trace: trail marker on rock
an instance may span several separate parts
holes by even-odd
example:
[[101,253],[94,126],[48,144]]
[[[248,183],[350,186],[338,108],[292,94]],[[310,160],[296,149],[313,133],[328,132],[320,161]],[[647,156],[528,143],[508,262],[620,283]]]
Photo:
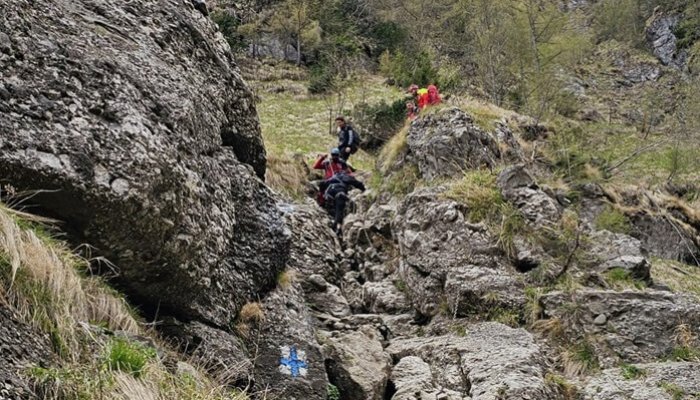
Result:
[[282,356],[280,362],[279,370],[284,374],[296,377],[300,376],[305,377],[308,371],[308,365],[306,361],[306,355],[304,351],[298,351],[296,346],[283,346],[281,349]]

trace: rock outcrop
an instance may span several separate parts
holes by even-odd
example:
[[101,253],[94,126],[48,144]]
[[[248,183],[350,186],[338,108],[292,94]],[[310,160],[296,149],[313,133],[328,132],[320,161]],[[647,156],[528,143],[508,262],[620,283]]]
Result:
[[546,318],[559,318],[568,338],[575,340],[582,339],[590,341],[601,364],[606,367],[616,366],[621,362],[629,363],[652,362],[670,356],[675,348],[684,345],[678,341],[680,331],[685,326],[693,337],[700,334],[700,305],[695,297],[686,295],[657,291],[615,291],[583,290],[570,294],[559,292],[554,292],[544,295],[541,300]]
[[700,396],[700,376],[697,372],[700,364],[692,363],[666,362],[668,363],[639,364],[627,366],[622,369],[614,369],[606,370],[586,384],[582,391],[582,399],[587,400],[615,400],[619,399],[642,400],[652,399],[657,400],[694,399]]
[[464,170],[483,167],[493,167],[500,156],[499,146],[493,136],[478,127],[470,116],[457,108],[449,108],[444,110],[438,110],[413,122],[408,133],[407,142],[411,161],[417,165],[422,176],[428,180],[440,178],[460,176]]
[[391,369],[391,358],[383,351],[379,333],[366,325],[360,330],[343,333],[336,332],[325,337],[326,366],[331,382],[337,386],[343,394],[343,399],[354,400],[379,399],[383,398]]
[[539,188],[532,177],[523,165],[516,165],[507,168],[498,175],[497,184],[504,198],[510,202],[519,209],[522,215],[529,221],[536,226],[551,225],[557,222],[561,215],[560,205],[553,198],[549,196]]
[[458,316],[464,316],[492,307],[517,308],[524,303],[524,296],[518,289],[523,285],[517,278],[517,273],[510,265],[485,225],[468,222],[463,206],[454,201],[441,198],[441,188],[416,191],[408,196],[400,206],[393,227],[401,252],[400,274],[408,290],[415,310],[424,316],[433,316],[446,307]]
[[689,53],[685,50],[678,49],[677,44],[678,40],[674,33],[674,31],[681,19],[681,14],[668,14],[656,9],[656,11],[646,23],[646,36],[653,53],[663,64],[681,68],[685,66]]
[[278,272],[285,266],[289,235],[271,193],[259,178],[265,173],[265,155],[251,92],[241,79],[227,45],[213,23],[194,10],[189,2],[168,2],[89,0],[66,2],[21,0],[0,4],[0,32],[10,40],[0,53],[0,114],[0,178],[22,190],[39,190],[29,203],[39,207],[33,209],[64,221],[76,240],[89,242],[120,269],[119,285],[145,308],[185,320],[197,319],[219,327],[227,326],[247,299],[272,289]]
[[32,327],[19,321],[10,310],[0,303],[0,399],[17,400],[32,399],[36,398],[31,384],[24,373],[31,366],[41,366],[48,367],[53,357],[49,337],[36,332]]
[[[473,324],[465,329],[463,335],[452,334],[448,335],[394,340],[387,350],[400,363],[405,357],[412,357],[410,369],[416,374],[416,382],[410,382],[405,377],[405,370],[410,368],[405,364],[394,377],[400,379],[393,383],[399,391],[405,391],[409,385],[418,385],[423,390],[431,390],[435,387],[442,388],[459,393],[466,398],[474,400],[519,399],[557,399],[556,392],[549,387],[544,378],[546,370],[545,359],[539,347],[529,333],[520,329],[513,329],[498,323]],[[425,364],[429,365],[432,379],[429,378]]]

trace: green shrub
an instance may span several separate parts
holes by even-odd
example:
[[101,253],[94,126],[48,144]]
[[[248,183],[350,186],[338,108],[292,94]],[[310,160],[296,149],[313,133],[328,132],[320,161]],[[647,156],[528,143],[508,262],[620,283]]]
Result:
[[690,346],[677,346],[672,349],[669,358],[673,361],[695,361],[700,360],[700,349]]
[[686,10],[680,22],[676,28],[674,33],[678,39],[677,46],[681,49],[692,47],[700,38],[700,4],[695,3],[689,6]]
[[334,73],[330,67],[321,63],[322,64],[317,64],[311,67],[309,73],[309,80],[308,89],[311,94],[318,94],[325,93],[331,90],[335,87],[336,80],[334,76]]
[[439,70],[433,66],[431,55],[425,51],[419,51],[407,56],[403,51],[399,50],[393,54],[387,51],[380,58],[380,72],[387,77],[393,80],[399,86],[406,87],[412,84],[416,84],[420,86],[425,86],[431,84],[439,84]]
[[621,373],[624,378],[628,380],[640,378],[646,376],[646,370],[640,368],[633,365],[627,364],[622,364],[620,368],[621,368]]
[[353,115],[353,121],[362,129],[363,144],[363,148],[376,148],[387,142],[404,124],[406,120],[406,101],[410,99],[398,99],[391,103],[383,102],[376,104],[361,104],[355,107]]
[[334,385],[329,383],[327,386],[327,400],[339,400],[340,398],[340,392],[338,388]]
[[634,288],[642,290],[645,286],[644,282],[634,279],[634,278],[629,271],[622,268],[616,267],[605,272],[605,279],[608,284],[615,288],[621,289]]
[[631,230],[631,225],[626,215],[620,211],[608,205],[596,218],[595,221],[595,225],[598,230],[607,230],[616,233],[629,234]]
[[665,390],[672,398],[672,400],[682,400],[685,396],[685,391],[677,385],[667,382],[660,382],[659,387]]
[[592,345],[588,341],[584,339],[570,346],[563,355],[565,370],[568,375],[581,375],[599,369],[599,362]]
[[115,338],[108,348],[106,358],[106,363],[109,369],[130,373],[136,377],[140,376],[147,362],[155,357],[156,353],[154,349],[138,343],[132,342],[122,338]]

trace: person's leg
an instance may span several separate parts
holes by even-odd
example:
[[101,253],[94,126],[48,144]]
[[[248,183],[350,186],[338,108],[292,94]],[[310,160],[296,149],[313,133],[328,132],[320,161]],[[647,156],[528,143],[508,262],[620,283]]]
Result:
[[345,213],[345,209],[347,198],[345,194],[341,192],[336,195],[335,200],[335,222],[336,232],[340,232],[344,218]]

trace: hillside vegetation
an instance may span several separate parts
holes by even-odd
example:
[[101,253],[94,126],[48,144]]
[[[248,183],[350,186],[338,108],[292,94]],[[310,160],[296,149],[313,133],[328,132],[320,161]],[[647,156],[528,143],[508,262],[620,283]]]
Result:
[[[637,0],[564,3],[558,0],[461,1],[453,0],[423,1],[337,1],[292,0],[253,3],[229,21],[239,28],[230,31],[229,41],[266,48],[274,41],[281,47],[288,46],[302,57],[292,57],[291,62],[306,65],[304,80],[297,83],[292,96],[307,96],[302,87],[337,100],[339,93],[349,93],[359,86],[367,87],[358,74],[378,73],[399,87],[437,83],[445,93],[472,96],[532,118],[554,133],[558,154],[595,165],[605,178],[613,177],[621,181],[657,183],[668,181],[683,183],[697,179],[698,158],[694,156],[700,145],[700,99],[698,92],[697,40],[700,36],[700,7],[693,1],[679,0],[673,1]],[[677,39],[677,56],[689,60],[681,69],[653,56],[649,28],[655,20],[671,15],[680,15],[680,22],[671,27]],[[271,126],[266,113],[275,102],[262,101],[262,123]],[[323,131],[326,118],[318,113],[313,131]],[[271,149],[287,141],[268,140]],[[225,1],[217,15],[228,15]],[[333,109],[327,102],[313,109]]]

